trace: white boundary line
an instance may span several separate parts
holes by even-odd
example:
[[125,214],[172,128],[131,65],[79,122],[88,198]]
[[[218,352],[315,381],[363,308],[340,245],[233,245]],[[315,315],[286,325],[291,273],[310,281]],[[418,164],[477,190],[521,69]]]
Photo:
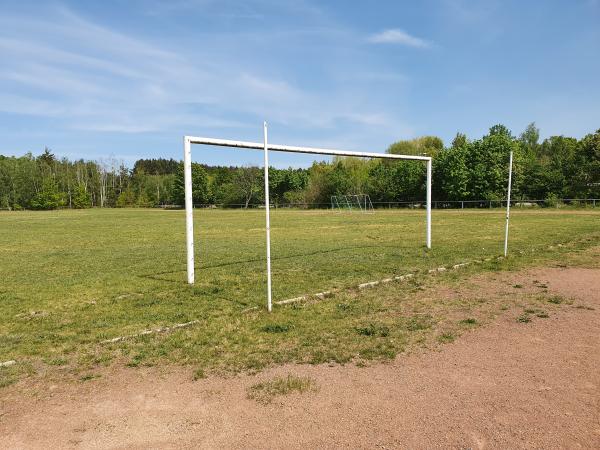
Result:
[[[404,281],[416,275],[412,273],[407,274],[390,278],[362,283],[358,285],[344,289],[340,289],[321,292],[311,295],[308,294],[293,298],[274,302],[277,305],[285,305],[308,300],[315,297],[322,299],[344,290],[356,288],[360,290],[377,286],[395,281]],[[456,264],[447,267],[443,266],[428,270],[422,273],[428,275],[445,272],[449,270],[455,270],[475,264],[481,264],[495,260],[500,261],[508,258],[504,256],[500,255],[495,257],[488,257]],[[552,250],[559,246],[561,248],[580,241],[573,241],[546,246],[546,250]],[[533,248],[528,251],[532,253],[537,250]],[[524,254],[524,251],[520,251],[519,254]]]
[[[449,270],[456,270],[472,264],[480,264],[494,260],[492,259],[501,260],[505,259],[502,255],[495,258],[488,258],[460,263],[447,267],[442,266],[440,267],[428,270],[425,274],[432,274],[445,272]],[[377,286],[381,284],[386,284],[395,281],[405,281],[414,277],[417,274],[409,273],[407,274],[390,278],[362,283],[354,287],[358,289],[360,290]],[[284,305],[304,301],[312,297],[314,297],[322,299],[335,293],[343,290],[341,289],[336,290],[326,291],[311,295],[305,295],[275,302],[276,305]],[[351,287],[347,289],[352,289],[353,287]]]
[[100,344],[106,344],[115,343],[134,338],[147,335],[161,333],[169,332],[177,329],[184,328],[197,324],[200,320],[194,320],[189,322],[177,324],[171,326],[153,329],[151,330],[145,330],[139,333],[131,335],[117,337],[101,341]]
[[[136,334],[118,337],[99,342],[102,344],[117,343],[125,340],[147,335],[169,332],[174,330],[191,326],[199,323],[199,320],[194,320],[189,322],[177,324],[168,327],[158,328],[151,330],[146,330]],[[475,264],[481,264],[495,260],[498,261],[508,259],[501,255],[494,257],[489,257],[460,263],[447,267],[442,266],[437,268],[428,270],[425,275],[440,273],[450,270],[457,270],[464,267]],[[352,287],[341,289],[334,289],[317,293],[312,295],[305,295],[275,302],[276,305],[285,305],[305,301],[311,298],[315,298],[324,299],[344,290],[352,289]],[[416,274],[411,273],[407,274],[364,283],[358,285],[354,287],[360,290],[377,286],[381,284],[386,284],[395,281],[405,281],[414,277]],[[565,242],[547,246],[545,249],[550,250],[557,248],[563,248],[579,242],[583,242],[583,240],[574,240],[576,241]],[[12,360],[0,363],[0,367],[7,367],[16,364],[16,361]],[[257,310],[259,306],[252,306],[241,311],[242,314]],[[533,254],[537,248],[533,248],[528,251]],[[526,251],[520,251],[519,254],[524,254]]]

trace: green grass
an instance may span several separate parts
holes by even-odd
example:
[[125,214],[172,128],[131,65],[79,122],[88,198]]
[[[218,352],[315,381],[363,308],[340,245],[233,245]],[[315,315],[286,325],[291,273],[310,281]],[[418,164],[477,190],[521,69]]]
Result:
[[453,342],[456,338],[456,336],[454,334],[446,332],[439,335],[437,339],[438,339],[439,342],[444,343],[449,343]]
[[316,389],[314,381],[310,378],[288,374],[288,377],[276,377],[271,380],[254,384],[248,390],[247,397],[263,404],[270,404],[276,397],[288,395],[295,393],[303,393],[307,391]]
[[[267,365],[292,361],[316,363],[391,358],[433,330],[444,314],[434,314],[429,306],[411,304],[412,297],[423,289],[419,280],[360,291],[350,288],[360,283],[408,273],[425,273],[431,268],[501,254],[503,243],[503,212],[499,210],[433,211],[433,250],[424,249],[424,211],[377,211],[373,214],[278,210],[272,212],[273,297],[275,301],[336,288],[343,290],[326,301],[278,307],[269,315],[265,311],[264,211],[197,210],[195,215],[196,249],[196,286],[186,285],[184,211],[95,209],[78,211],[34,212],[0,212],[0,361],[17,360],[24,373],[64,370],[79,371],[120,361],[131,366],[165,363],[190,364],[201,370],[257,370]],[[560,255],[567,249],[556,244],[578,240],[580,248],[598,243],[600,211],[516,210],[512,214],[510,249],[515,258],[466,268],[432,278],[449,279],[477,271],[517,267]],[[99,344],[104,340],[198,319],[199,324],[165,334],[143,336],[112,344]]]
[[100,377],[100,375],[96,374],[87,374],[81,377],[80,376],[80,381],[88,381],[93,380]]
[[466,326],[472,326],[477,325],[478,321],[474,318],[468,318],[460,321],[459,323]]

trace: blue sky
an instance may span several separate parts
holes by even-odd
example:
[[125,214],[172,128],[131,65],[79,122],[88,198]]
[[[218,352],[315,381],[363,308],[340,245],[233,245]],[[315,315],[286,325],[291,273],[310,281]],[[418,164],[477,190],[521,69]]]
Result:
[[[171,0],[55,1],[0,1],[0,154],[40,153],[46,145],[61,157],[93,159],[113,157],[131,165],[136,158],[165,157],[181,158],[183,134],[261,141],[263,119],[269,122],[270,142],[382,152],[393,141],[428,134],[438,135],[448,144],[458,130],[479,138],[492,124],[503,123],[518,135],[531,120],[537,122],[543,136],[562,134],[579,137],[600,128],[600,0],[540,1],[461,0],[379,1]],[[260,152],[195,148],[195,160],[220,164],[260,163]],[[313,159],[303,155],[273,154],[270,159],[277,166],[306,165]]]

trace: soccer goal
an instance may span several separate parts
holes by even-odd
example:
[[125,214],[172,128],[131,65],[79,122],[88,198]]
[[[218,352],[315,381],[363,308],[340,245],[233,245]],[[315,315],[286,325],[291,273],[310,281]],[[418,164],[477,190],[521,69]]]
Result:
[[426,196],[427,207],[426,212],[426,225],[425,240],[427,248],[431,248],[431,191],[432,169],[432,158],[427,156],[404,155],[368,152],[347,151],[330,149],[268,144],[267,122],[263,123],[263,143],[188,136],[184,136],[183,142],[184,146],[184,177],[186,220],[187,275],[188,284],[194,284],[195,277],[194,266],[193,205],[192,192],[192,156],[191,152],[192,144],[248,149],[262,150],[264,154],[265,211],[266,215],[266,260],[267,282],[267,308],[270,313],[272,309],[271,253],[270,242],[270,211],[269,188],[269,162],[268,157],[269,151],[353,157],[391,159],[392,160],[416,160],[426,162],[427,181]]
[[357,210],[364,213],[369,212],[375,212],[369,194],[352,194],[350,195],[335,195],[331,196],[331,209],[341,211],[345,210],[350,211]]

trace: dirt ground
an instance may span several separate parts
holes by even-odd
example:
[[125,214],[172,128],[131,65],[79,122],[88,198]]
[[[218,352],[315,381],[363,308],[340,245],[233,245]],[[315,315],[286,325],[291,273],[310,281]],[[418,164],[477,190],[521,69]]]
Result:
[[[393,362],[362,368],[354,366],[282,366],[254,375],[192,381],[189,370],[162,372],[158,369],[119,369],[90,382],[45,386],[34,396],[24,396],[17,386],[6,389],[0,404],[0,448],[439,448],[600,448],[600,269],[571,269],[540,269],[509,276],[547,283],[549,291],[575,299],[575,303],[546,318],[526,323],[516,322],[514,311],[508,311],[490,324],[467,333],[453,343],[431,350],[397,357]],[[247,388],[261,380],[291,373],[313,378],[318,390],[281,397],[266,406],[247,398]]]

